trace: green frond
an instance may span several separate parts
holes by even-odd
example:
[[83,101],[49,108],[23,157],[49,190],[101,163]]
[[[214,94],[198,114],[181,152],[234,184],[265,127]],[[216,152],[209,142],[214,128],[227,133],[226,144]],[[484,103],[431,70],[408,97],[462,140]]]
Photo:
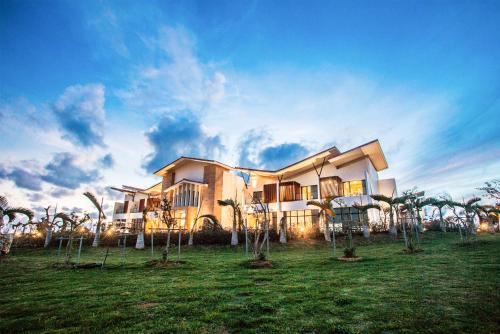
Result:
[[0,208],[4,210],[6,210],[8,207],[8,201],[6,197],[2,195],[0,195]]
[[217,201],[220,206],[230,206],[234,208],[235,206],[236,208],[236,205],[233,199],[227,199],[223,200],[219,200]]
[[106,219],[106,217],[100,204],[95,196],[90,192],[85,192],[83,195],[87,197],[92,203],[96,208],[103,219]]
[[213,215],[209,214],[205,214],[198,217],[198,219],[200,219],[207,218],[214,226],[222,228],[222,226],[219,222],[217,218]]
[[376,195],[370,195],[370,196],[372,199],[377,201],[386,203],[390,205],[393,204],[393,198],[391,198],[387,196],[379,194],[374,194]]
[[475,197],[470,199],[464,204],[469,207],[478,202],[481,201],[481,198],[477,197]]
[[25,208],[20,207],[16,207],[14,208],[9,208],[6,210],[4,212],[5,215],[9,216],[9,218],[13,217],[13,219],[15,218],[16,214],[21,214],[27,216],[30,222],[32,220],[34,216],[34,212],[32,210]]

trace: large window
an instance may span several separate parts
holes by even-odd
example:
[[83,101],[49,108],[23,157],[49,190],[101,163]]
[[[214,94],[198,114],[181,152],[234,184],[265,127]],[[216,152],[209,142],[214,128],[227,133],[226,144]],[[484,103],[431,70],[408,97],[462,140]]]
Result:
[[312,185],[308,186],[302,186],[301,189],[301,199],[304,200],[318,199],[318,189],[317,185]]
[[358,180],[354,181],[351,181],[343,182],[343,196],[353,196],[366,195],[366,191],[365,180]]
[[[335,208],[334,211],[336,216],[335,218],[335,222],[338,223],[346,222],[351,221],[355,223],[359,222],[363,220],[362,216],[357,209],[350,207],[346,207],[344,208]],[[363,218],[367,218],[365,212],[365,217]]]
[[283,212],[284,216],[287,220],[287,227],[291,229],[296,228],[318,226],[318,210],[297,210],[295,211],[287,211]]
[[289,181],[287,182],[282,182],[280,185],[280,201],[282,202],[299,200],[300,198],[300,184],[294,181]]
[[336,177],[329,177],[321,178],[320,181],[320,185],[321,193],[320,191],[321,198],[325,198],[329,196],[340,196],[342,188],[341,187],[341,180],[339,177],[335,176]]

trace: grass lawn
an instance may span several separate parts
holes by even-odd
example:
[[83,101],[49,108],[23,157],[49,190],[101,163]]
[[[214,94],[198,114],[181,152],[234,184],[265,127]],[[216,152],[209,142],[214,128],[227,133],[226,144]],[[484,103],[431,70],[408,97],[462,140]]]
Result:
[[[500,236],[482,235],[471,247],[457,246],[458,235],[451,233],[444,235],[427,232],[423,244],[424,252],[411,255],[402,253],[402,242],[379,242],[357,247],[357,253],[365,259],[354,264],[331,260],[331,248],[321,243],[294,243],[286,246],[272,245],[271,255],[275,268],[249,269],[241,265],[244,258],[241,249],[237,252],[225,247],[199,247],[183,250],[182,259],[188,262],[177,268],[151,268],[144,265],[151,257],[150,252],[128,249],[126,265],[120,267],[120,249],[111,249],[108,269],[55,269],[52,264],[57,260],[55,250],[15,250],[8,260],[0,263],[0,333],[41,332],[79,333],[113,332],[248,333],[301,332],[312,333],[500,333]],[[96,261],[102,257],[103,250],[84,249],[81,262]]]

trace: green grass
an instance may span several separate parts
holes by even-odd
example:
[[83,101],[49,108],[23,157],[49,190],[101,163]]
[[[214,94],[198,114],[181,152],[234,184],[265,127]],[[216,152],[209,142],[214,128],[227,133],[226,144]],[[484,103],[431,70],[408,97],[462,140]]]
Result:
[[[149,268],[143,264],[151,258],[149,251],[128,250],[126,264],[120,267],[120,251],[112,248],[107,269],[55,269],[52,264],[57,260],[55,250],[16,250],[9,260],[0,263],[0,333],[41,332],[82,333],[110,332],[117,333],[139,332],[246,333],[302,332],[311,333],[489,333],[499,332],[500,314],[500,236],[484,235],[468,247],[456,245],[457,235],[449,233],[444,237],[439,234],[426,233],[423,243],[424,252],[411,255],[402,253],[402,242],[380,242],[357,247],[357,253],[365,259],[354,264],[331,260],[331,248],[324,244],[295,243],[284,247],[272,244],[271,257],[275,264],[273,269],[249,269],[243,266],[243,254],[224,247],[202,247],[183,250],[182,257],[187,263],[177,268]],[[104,250],[84,249],[82,262],[96,261],[102,257]]]

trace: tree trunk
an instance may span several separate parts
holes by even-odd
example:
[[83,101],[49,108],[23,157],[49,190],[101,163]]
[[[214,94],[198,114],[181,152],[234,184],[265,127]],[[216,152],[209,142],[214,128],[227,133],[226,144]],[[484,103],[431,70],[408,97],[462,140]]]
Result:
[[329,218],[327,218],[322,215],[321,218],[324,222],[324,235],[325,241],[330,242],[331,242],[330,232],[329,223]]
[[282,220],[280,224],[280,235],[279,242],[283,244],[285,244],[287,243],[286,232],[287,228],[286,227],[286,219],[282,218]]
[[396,226],[394,222],[393,209],[391,205],[390,207],[390,214],[389,216],[390,220],[389,233],[395,237],[397,236],[397,230]]
[[169,249],[170,245],[171,230],[169,227],[167,234],[167,241],[166,245],[163,250],[162,254],[162,258],[163,262],[168,262]]
[[0,234],[0,255],[5,255],[9,254],[10,250],[14,237],[14,233],[11,233],[7,234]]
[[[238,236],[236,222],[235,217],[233,220],[232,232],[231,239],[231,246],[237,246],[238,244]],[[234,214],[235,216],[235,213]]]
[[51,240],[52,236],[52,227],[48,227],[46,231],[46,236],[44,244],[44,248],[48,248],[50,245]]
[[408,239],[406,231],[406,223],[403,221],[401,222],[403,233],[405,245],[405,246],[407,249],[409,245],[408,244]]
[[194,234],[192,229],[191,229],[189,234],[188,245],[189,246],[193,246],[194,242]]
[[333,249],[333,255],[335,258],[336,254],[336,243],[335,230],[335,226],[332,219],[331,218],[327,218],[332,222],[332,238],[331,238]]
[[367,225],[363,225],[363,235],[365,238],[369,238],[370,236],[370,230],[368,225],[366,224]]
[[446,227],[443,217],[442,210],[441,208],[437,208],[439,209],[440,219],[441,230],[444,232],[446,232]]
[[92,246],[93,247],[99,247],[100,243],[101,225],[101,214],[99,211],[99,215],[98,222],[96,227],[96,231]]
[[138,249],[144,249],[145,247],[144,233],[142,230],[137,236],[137,238],[135,248]]

